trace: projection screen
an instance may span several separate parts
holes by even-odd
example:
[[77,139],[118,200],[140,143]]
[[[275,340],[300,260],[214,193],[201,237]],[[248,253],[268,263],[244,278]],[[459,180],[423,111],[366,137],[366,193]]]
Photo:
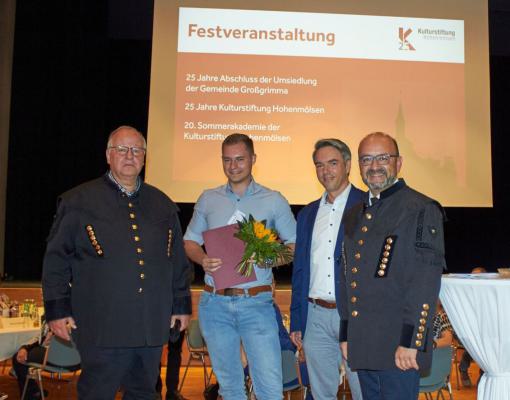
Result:
[[166,192],[176,202],[195,202],[202,190],[225,183],[221,162],[221,142],[229,133],[240,132],[252,136],[258,158],[253,171],[257,182],[279,191],[293,204],[305,204],[319,197],[323,190],[317,181],[311,156],[314,144],[319,138],[335,137],[347,142],[353,154],[351,181],[362,188],[357,161],[357,146],[362,137],[373,131],[384,131],[397,138],[404,161],[401,173],[409,185],[436,199],[446,206],[492,207],[489,96],[488,34],[487,2],[478,0],[408,1],[319,0],[306,2],[274,1],[179,1],[155,0],[146,179]]

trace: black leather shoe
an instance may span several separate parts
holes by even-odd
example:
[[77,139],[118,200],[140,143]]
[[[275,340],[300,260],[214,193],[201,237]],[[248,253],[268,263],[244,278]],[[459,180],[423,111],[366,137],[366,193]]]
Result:
[[187,400],[182,394],[177,391],[171,391],[166,394],[166,400]]

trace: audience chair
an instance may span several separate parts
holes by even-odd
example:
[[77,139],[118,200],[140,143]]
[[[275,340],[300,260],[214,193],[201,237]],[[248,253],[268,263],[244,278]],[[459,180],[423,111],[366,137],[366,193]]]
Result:
[[[50,378],[56,378],[60,382],[64,382],[68,384],[68,398],[71,398],[71,384],[75,380],[77,372],[80,368],[81,359],[75,344],[71,341],[67,341],[58,337],[52,337],[45,354],[45,357],[42,364],[32,362],[28,362],[29,371],[26,378],[22,395],[20,400],[24,400],[29,380],[32,379],[36,381],[39,387],[41,394],[41,399],[45,400],[42,380],[42,372],[50,373]],[[73,373],[72,379],[64,379],[62,375],[67,373]]]
[[443,390],[446,390],[449,394],[449,399],[453,400],[453,397],[449,377],[451,370],[453,349],[450,345],[446,347],[438,348],[433,350],[432,366],[429,374],[425,376],[421,377],[419,385],[419,392],[424,393],[427,400],[433,400],[432,393],[437,391],[436,400],[440,398],[444,400]]
[[284,395],[286,394],[288,400],[292,399],[291,398],[291,393],[297,389],[299,389],[300,393],[300,398],[304,399],[306,395],[306,390],[302,385],[299,373],[299,364],[294,352],[290,350],[283,350],[281,355],[282,357],[282,378]]
[[203,366],[204,380],[204,388],[206,388],[210,382],[213,371],[208,374],[207,372],[206,357],[209,357],[205,341],[201,333],[198,320],[194,319],[190,321],[190,322],[186,330],[185,337],[189,354],[183,377],[180,383],[178,391],[181,392],[190,365],[192,361],[198,362]]
[[461,373],[460,368],[460,361],[461,353],[465,351],[466,351],[464,347],[460,341],[458,339],[454,338],[452,346],[453,346],[453,363],[455,368],[456,374],[456,387],[459,391],[461,387],[460,382],[460,377]]

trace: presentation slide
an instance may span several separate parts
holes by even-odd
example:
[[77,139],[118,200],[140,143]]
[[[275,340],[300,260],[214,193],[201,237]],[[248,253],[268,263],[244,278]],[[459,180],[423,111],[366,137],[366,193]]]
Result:
[[221,164],[221,143],[231,132],[245,133],[253,139],[258,158],[253,171],[257,182],[279,191],[293,204],[305,204],[319,197],[323,190],[317,181],[311,156],[314,143],[320,138],[335,137],[347,142],[353,154],[351,181],[363,189],[357,161],[357,147],[362,137],[371,132],[382,131],[396,137],[404,160],[401,174],[411,186],[448,206],[492,207],[487,19],[487,1],[462,2],[445,0],[442,4],[418,2],[363,2],[363,8],[354,1],[339,2],[323,1],[311,2],[307,9],[292,9],[293,2],[199,1],[175,2],[155,0],[155,9],[146,179],[180,202],[195,202],[202,190],[226,183]]

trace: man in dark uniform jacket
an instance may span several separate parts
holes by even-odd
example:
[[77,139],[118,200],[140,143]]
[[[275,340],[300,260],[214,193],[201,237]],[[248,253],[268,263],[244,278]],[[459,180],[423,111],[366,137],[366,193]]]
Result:
[[65,339],[74,338],[80,352],[82,369],[78,389],[79,399],[113,399],[119,387],[124,387],[124,399],[154,399],[162,345],[168,341],[169,329],[180,319],[180,330],[186,329],[191,311],[188,275],[190,269],[183,247],[181,229],[175,204],[161,191],[141,181],[139,174],[144,164],[146,145],[143,135],[133,128],[124,125],[111,133],[107,144],[106,157],[111,170],[104,176],[70,190],[59,197],[57,213],[49,237],[43,267],[43,290],[46,318],[53,333]]
[[340,339],[343,354],[351,368],[358,371],[364,400],[379,399],[396,399],[409,400],[418,398],[419,372],[430,368],[432,352],[432,338],[431,325],[439,291],[442,270],[445,266],[443,228],[444,213],[439,203],[413,190],[397,178],[402,162],[396,141],[387,134],[376,132],[367,136],[361,141],[358,151],[361,177],[370,190],[365,202],[353,207],[344,217],[345,232],[344,241],[344,271],[341,282],[342,287]]

